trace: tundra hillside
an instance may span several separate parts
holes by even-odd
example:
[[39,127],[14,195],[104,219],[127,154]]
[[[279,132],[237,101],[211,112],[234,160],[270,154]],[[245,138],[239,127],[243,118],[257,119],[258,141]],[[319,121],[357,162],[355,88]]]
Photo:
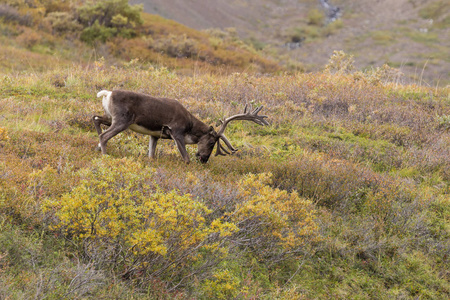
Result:
[[257,48],[281,61],[286,68],[313,71],[321,70],[334,50],[341,49],[358,57],[355,65],[359,68],[371,68],[387,63],[392,67],[400,68],[414,82],[421,82],[425,85],[450,84],[449,74],[450,64],[450,2],[445,0],[358,0],[262,0],[216,1],[214,6],[208,5],[209,0],[192,0],[188,1],[168,0],[131,0],[130,3],[143,3],[145,12],[157,14],[197,29],[234,27],[240,36]]
[[137,60],[157,66],[162,66],[177,70],[180,73],[192,73],[199,70],[220,73],[246,70],[246,72],[275,72],[281,68],[275,62],[263,57],[252,47],[239,40],[235,31],[218,31],[211,33],[195,30],[158,16],[142,13],[141,6],[130,6],[126,0],[114,0],[90,1],[77,0],[65,1],[46,0],[26,1],[7,0],[0,2],[0,53],[4,58],[0,63],[2,68],[16,71],[31,68],[41,70],[54,63],[70,66],[74,60],[79,63],[88,63],[102,56],[113,65],[118,66]]
[[[1,60],[0,77],[0,299],[415,299],[447,299],[450,294],[449,256],[450,252],[450,101],[448,88],[404,84],[397,70],[384,65],[365,72],[354,70],[352,56],[336,51],[323,72],[304,74],[263,74],[243,72],[220,72],[220,66],[188,64],[186,59],[164,56],[156,63],[108,54],[110,37],[104,42],[94,41],[96,51],[105,51],[106,59],[83,56],[83,50],[91,49],[86,43],[57,37],[51,46],[38,42],[28,49],[14,30],[25,30],[21,22],[23,15],[18,13],[13,21],[0,22],[3,34],[0,49],[7,60]],[[91,116],[102,113],[102,101],[95,96],[103,89],[124,89],[161,97],[177,99],[195,116],[207,124],[214,124],[225,117],[239,113],[246,104],[263,105],[270,126],[259,126],[250,122],[231,122],[227,128],[227,137],[239,150],[234,155],[211,157],[206,165],[195,161],[196,146],[186,146],[192,164],[184,164],[173,141],[159,141],[155,161],[148,158],[149,137],[130,131],[123,132],[108,142],[108,156],[97,153],[98,137]],[[72,42],[79,46],[71,52],[66,47]]]
[[[97,62],[88,68],[75,66],[42,72],[2,73],[0,87],[1,131],[0,154],[1,258],[0,295],[4,298],[74,298],[85,297],[210,299],[249,298],[286,299],[291,298],[446,298],[449,293],[448,256],[449,252],[450,106],[447,90],[385,82],[381,67],[377,73],[326,73],[273,76],[260,76],[237,73],[225,76],[204,74],[193,77],[179,76],[165,69],[117,68]],[[92,112],[101,112],[102,106],[95,93],[102,87],[117,87],[178,99],[196,116],[211,123],[240,110],[245,103],[263,104],[272,125],[264,127],[243,123],[230,123],[227,136],[240,150],[233,156],[213,157],[207,165],[196,163],[185,165],[172,141],[161,142],[157,160],[148,160],[147,152],[148,137],[128,131],[117,136],[109,142],[109,156],[103,157],[96,151],[97,135],[91,120]],[[196,149],[188,147],[189,156],[193,157]]]

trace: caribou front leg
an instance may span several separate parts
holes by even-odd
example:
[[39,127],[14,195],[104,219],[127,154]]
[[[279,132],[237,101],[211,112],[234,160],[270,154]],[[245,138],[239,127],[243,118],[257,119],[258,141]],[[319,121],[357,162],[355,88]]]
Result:
[[184,138],[183,136],[179,137],[175,136],[172,136],[172,137],[175,141],[178,149],[184,160],[187,165],[188,163],[189,165],[190,161],[189,155],[186,149],[185,144]]

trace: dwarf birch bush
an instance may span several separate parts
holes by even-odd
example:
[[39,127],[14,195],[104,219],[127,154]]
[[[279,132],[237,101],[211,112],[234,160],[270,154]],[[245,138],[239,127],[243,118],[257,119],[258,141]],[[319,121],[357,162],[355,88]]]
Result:
[[7,130],[5,128],[1,127],[0,128],[0,141],[5,141],[9,140],[9,135],[8,137]]
[[229,271],[225,270],[222,270],[215,272],[211,279],[206,279],[203,288],[205,295],[210,299],[231,299],[236,298],[239,292],[239,280],[232,275]]
[[[202,199],[175,189],[169,190],[158,185],[158,171],[131,159],[95,159],[91,167],[79,170],[75,175],[80,179],[74,188],[56,200],[45,200],[44,211],[51,222],[50,229],[60,232],[73,241],[84,258],[101,267],[112,267],[125,278],[135,280],[143,284],[157,279],[165,282],[167,288],[176,287],[194,278],[198,280],[213,278],[210,273],[219,262],[231,259],[244,249],[271,264],[293,256],[300,255],[309,244],[320,239],[316,222],[316,211],[312,202],[298,196],[295,191],[289,192],[271,187],[271,174],[245,175],[239,182],[239,189],[230,204],[219,212],[213,203],[207,203]],[[190,173],[188,180],[194,185],[199,184],[196,174]]]
[[237,233],[239,244],[249,246],[257,255],[267,259],[282,259],[287,253],[294,254],[304,249],[308,243],[319,240],[318,226],[315,222],[316,215],[316,211],[311,201],[301,198],[296,191],[290,193],[286,191],[271,187],[272,173],[262,173],[257,175],[249,174],[243,177],[239,183],[239,189],[240,195],[243,199],[242,203],[237,203],[234,211],[230,213],[230,218],[241,230]]
[[[59,199],[54,201],[48,200],[45,205],[45,211],[53,215],[52,229],[60,231],[83,248],[84,255],[100,264],[104,263],[111,264],[128,278],[133,278],[134,274],[139,273],[141,278],[170,275],[169,283],[178,279],[177,275],[184,279],[185,273],[193,275],[197,267],[203,270],[215,264],[210,261],[216,252],[217,257],[227,254],[224,246],[226,238],[238,229],[235,225],[218,219],[207,221],[207,216],[211,211],[198,199],[193,198],[190,194],[181,195],[175,190],[165,192],[152,183],[155,170],[146,168],[142,164],[126,159],[119,160],[105,159],[95,161],[92,168],[80,170],[78,174],[81,179],[79,184]],[[201,262],[204,255],[210,255],[208,263]]]

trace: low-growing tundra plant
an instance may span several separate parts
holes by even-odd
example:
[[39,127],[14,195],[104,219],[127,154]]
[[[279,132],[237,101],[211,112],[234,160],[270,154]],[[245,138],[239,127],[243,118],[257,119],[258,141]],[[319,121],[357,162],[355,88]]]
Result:
[[63,195],[60,199],[46,201],[45,210],[53,219],[51,229],[60,231],[79,245],[83,254],[98,265],[113,267],[125,278],[156,278],[165,279],[168,285],[175,285],[203,272],[215,264],[214,261],[226,253],[225,242],[228,237],[238,230],[236,225],[221,218],[208,218],[211,210],[201,201],[188,194],[181,194],[175,190],[165,191],[153,184],[155,171],[129,159],[105,159],[95,161],[92,168],[79,170],[78,175],[82,181],[70,192]]
[[296,194],[270,187],[271,174],[244,175],[240,181],[240,187],[232,203],[220,210],[198,197],[175,190],[164,189],[156,184],[157,171],[131,159],[117,159],[105,158],[96,160],[90,168],[81,169],[76,175],[80,178],[79,183],[69,192],[54,200],[45,200],[44,207],[52,230],[58,231],[74,242],[83,256],[100,268],[112,268],[124,278],[145,283],[156,279],[164,281],[168,290],[195,280],[209,279],[217,264],[247,252],[270,264],[302,254],[309,244],[319,240],[319,230],[315,220],[317,211],[312,203]]

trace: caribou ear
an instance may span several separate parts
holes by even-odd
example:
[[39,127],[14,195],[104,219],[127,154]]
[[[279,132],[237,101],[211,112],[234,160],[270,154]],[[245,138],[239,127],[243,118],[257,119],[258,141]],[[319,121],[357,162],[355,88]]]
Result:
[[217,134],[213,126],[210,126],[208,134],[213,135],[211,136],[217,137]]

